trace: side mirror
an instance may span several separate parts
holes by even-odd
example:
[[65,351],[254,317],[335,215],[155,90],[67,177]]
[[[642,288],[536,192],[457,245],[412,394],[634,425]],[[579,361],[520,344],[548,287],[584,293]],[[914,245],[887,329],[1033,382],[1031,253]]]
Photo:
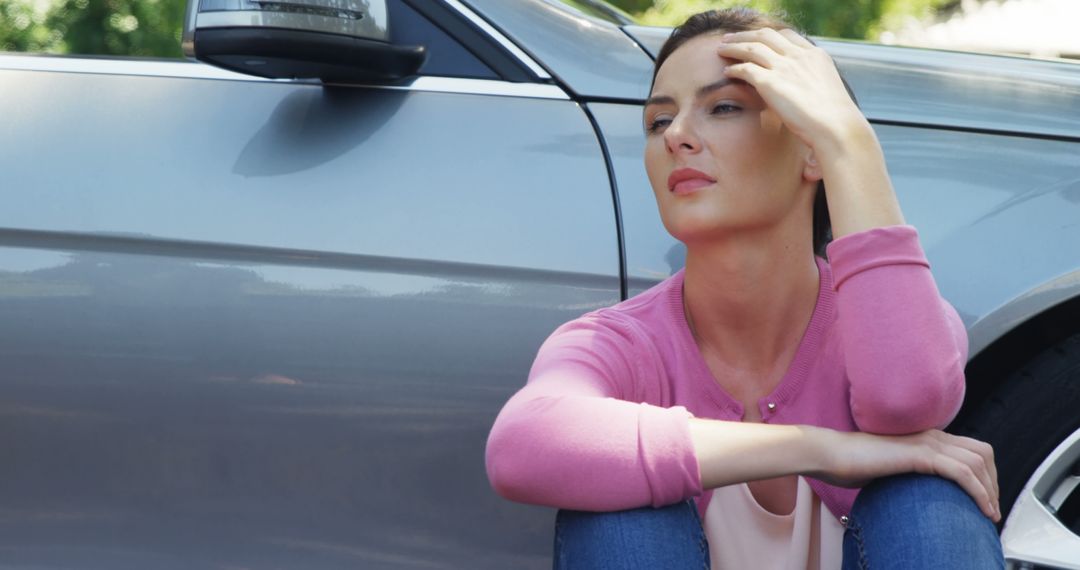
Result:
[[386,0],[188,0],[182,40],[183,51],[188,57],[237,72],[269,78],[314,78],[338,82],[364,82],[394,80],[416,74],[426,58],[425,46],[399,46],[391,44]]

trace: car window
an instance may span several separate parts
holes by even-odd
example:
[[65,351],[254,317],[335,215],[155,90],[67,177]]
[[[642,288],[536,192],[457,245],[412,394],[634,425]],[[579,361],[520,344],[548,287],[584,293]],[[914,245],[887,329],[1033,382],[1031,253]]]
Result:
[[392,43],[403,45],[426,45],[428,54],[427,59],[419,71],[420,75],[448,76],[490,79],[499,79],[498,75],[447,33],[426,17],[401,0],[391,0],[387,3],[390,19],[390,33]]

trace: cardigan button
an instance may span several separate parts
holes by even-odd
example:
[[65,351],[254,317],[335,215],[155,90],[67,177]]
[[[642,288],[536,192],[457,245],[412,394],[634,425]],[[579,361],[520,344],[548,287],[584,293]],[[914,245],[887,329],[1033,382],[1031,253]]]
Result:
[[775,410],[777,406],[776,404],[777,403],[771,402],[767,404],[767,408],[771,411],[773,411]]
[[840,517],[840,523],[846,527],[849,521],[849,520],[848,516],[844,515]]

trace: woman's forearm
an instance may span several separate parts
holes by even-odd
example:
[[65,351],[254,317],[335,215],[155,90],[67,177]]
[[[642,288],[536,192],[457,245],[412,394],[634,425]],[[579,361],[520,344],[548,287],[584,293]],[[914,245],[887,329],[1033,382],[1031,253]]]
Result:
[[1000,521],[998,484],[992,449],[986,443],[936,430],[928,430],[914,434],[895,436],[840,431],[812,426],[750,423],[690,418],[689,431],[698,462],[703,490],[737,483],[797,474],[813,477],[830,484],[848,487],[860,487],[878,477],[910,472],[932,474],[948,478],[958,483],[980,506],[984,513],[995,521]]
[[884,155],[879,142],[870,124],[863,120],[846,127],[828,141],[816,146],[815,157],[820,165],[825,184],[833,236],[837,238],[871,228],[905,224],[904,219],[887,171]]
[[851,411],[860,431],[888,434],[911,433],[945,425],[956,415],[963,397],[967,344],[963,326],[955,311],[940,296],[914,228],[906,226],[887,172],[883,153],[871,126],[863,119],[839,127],[814,150],[824,176],[834,239],[827,249],[837,293],[838,329],[843,343],[847,376],[851,384]]
[[537,378],[511,398],[497,417],[489,435],[485,453],[485,462],[489,480],[498,494],[513,501],[565,509],[597,511],[617,511],[649,505],[656,507],[670,504],[701,493],[695,457],[686,429],[686,421],[691,414],[683,406],[663,407],[588,394],[592,389],[587,378],[581,376],[560,388],[556,377]]
[[709,489],[737,483],[796,474],[810,474],[825,470],[824,462],[827,430],[813,426],[769,424],[689,418],[690,435],[698,461],[703,489]]

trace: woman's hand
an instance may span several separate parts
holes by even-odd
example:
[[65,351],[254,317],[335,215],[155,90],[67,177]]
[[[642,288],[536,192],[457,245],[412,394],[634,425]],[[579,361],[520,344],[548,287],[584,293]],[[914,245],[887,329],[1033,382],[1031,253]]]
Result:
[[908,435],[890,436],[856,432],[825,431],[826,437],[833,438],[823,446],[825,453],[823,472],[806,474],[834,485],[849,487],[860,487],[877,477],[910,472],[936,475],[955,481],[972,497],[986,515],[996,522],[1000,522],[999,491],[992,449],[989,444],[970,438],[952,435],[935,429]]
[[818,165],[820,177],[824,178],[834,240],[862,230],[905,223],[888,175],[882,150],[872,127],[849,96],[830,56],[794,31],[764,28],[724,35],[724,44],[718,48],[719,56],[740,61],[724,68],[726,77],[742,80],[754,87],[769,109],[776,113],[787,128],[813,151],[811,164]]
[[719,56],[740,61],[725,68],[725,76],[745,81],[754,87],[765,102],[791,131],[813,150],[820,151],[823,144],[842,145],[848,137],[860,135],[870,124],[849,96],[830,55],[793,30],[762,29],[725,34],[724,43],[718,50]]

